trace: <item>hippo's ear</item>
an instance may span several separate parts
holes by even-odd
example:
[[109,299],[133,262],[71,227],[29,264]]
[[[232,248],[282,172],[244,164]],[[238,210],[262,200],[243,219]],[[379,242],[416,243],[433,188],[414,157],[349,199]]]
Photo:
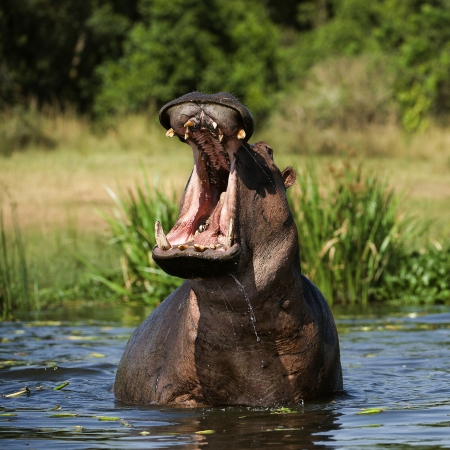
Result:
[[283,170],[283,171],[281,175],[286,189],[290,187],[295,183],[296,179],[296,174],[295,170],[291,167],[290,166]]

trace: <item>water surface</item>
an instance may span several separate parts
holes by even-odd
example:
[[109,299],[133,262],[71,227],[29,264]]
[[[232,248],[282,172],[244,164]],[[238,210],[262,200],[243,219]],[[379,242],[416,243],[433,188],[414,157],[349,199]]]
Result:
[[[0,398],[0,444],[2,448],[68,448],[177,448],[196,449],[207,445],[212,449],[247,448],[347,448],[386,448],[393,449],[450,448],[450,310],[445,308],[430,310],[409,309],[376,313],[365,316],[335,314],[340,337],[345,393],[330,399],[310,402],[291,410],[260,408],[203,408],[189,409],[129,406],[116,401],[111,391],[116,369],[127,340],[141,316],[141,310],[118,310],[100,311],[95,309],[41,316],[36,320],[0,324],[0,394],[7,395],[28,387],[29,394]],[[60,390],[53,389],[66,381],[70,383]]]

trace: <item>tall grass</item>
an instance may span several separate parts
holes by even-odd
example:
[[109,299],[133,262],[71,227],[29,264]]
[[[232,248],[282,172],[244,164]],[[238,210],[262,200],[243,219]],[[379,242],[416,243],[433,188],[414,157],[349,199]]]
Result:
[[28,268],[25,253],[25,249],[17,215],[16,204],[8,204],[11,209],[12,231],[7,231],[4,221],[3,207],[0,203],[0,309],[2,320],[9,318],[15,309],[19,309],[27,311],[31,306],[30,301]]
[[181,284],[181,280],[168,275],[157,266],[152,259],[151,252],[155,244],[154,229],[155,221],[159,220],[165,230],[169,230],[177,220],[178,209],[174,194],[168,195],[158,188],[156,181],[152,187],[144,174],[143,179],[143,186],[138,185],[135,193],[129,190],[127,195],[119,196],[109,188],[107,189],[116,206],[113,217],[103,214],[109,225],[112,235],[110,243],[118,247],[121,253],[120,259],[121,277],[116,274],[106,274],[91,265],[93,279],[102,282],[117,294],[126,299],[139,300],[150,306],[155,306],[177,287]]
[[298,226],[303,270],[320,288],[328,300],[344,304],[367,303],[380,283],[387,268],[400,258],[404,251],[403,243],[418,236],[423,230],[414,220],[399,216],[398,210],[398,199],[386,183],[373,176],[364,176],[361,165],[354,167],[346,160],[342,167],[330,166],[326,188],[321,187],[314,164],[310,162],[299,174],[299,191],[297,196],[293,190],[288,196]]

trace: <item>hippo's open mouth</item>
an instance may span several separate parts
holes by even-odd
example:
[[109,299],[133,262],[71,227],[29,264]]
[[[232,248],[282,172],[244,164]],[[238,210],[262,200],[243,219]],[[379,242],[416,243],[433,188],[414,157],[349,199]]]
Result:
[[194,168],[185,190],[180,206],[178,220],[166,237],[158,221],[155,226],[156,245],[152,254],[156,263],[169,274],[183,278],[203,278],[214,277],[235,270],[239,259],[240,251],[239,236],[236,217],[237,189],[237,179],[235,167],[235,153],[250,136],[253,130],[253,121],[248,111],[230,94],[205,95],[193,92],[162,107],[160,114],[160,121],[167,130],[167,137],[177,136],[193,148]]

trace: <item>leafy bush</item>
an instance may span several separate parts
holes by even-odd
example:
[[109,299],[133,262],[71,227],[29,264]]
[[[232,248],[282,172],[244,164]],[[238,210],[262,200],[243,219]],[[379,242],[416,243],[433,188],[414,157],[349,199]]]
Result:
[[43,148],[51,149],[55,147],[56,143],[54,139],[48,135],[43,129],[42,122],[42,118],[37,112],[35,108],[24,109],[19,107],[8,111],[2,111],[0,115],[0,156],[9,156],[15,151],[20,150],[33,145]]
[[363,53],[369,54],[380,53],[391,58],[395,75],[391,88],[393,97],[399,107],[401,121],[405,129],[409,131],[421,130],[427,126],[429,113],[447,114],[450,101],[450,81],[448,75],[450,68],[450,6],[447,1],[439,0],[432,2],[421,0],[410,2],[399,0],[379,0],[371,2],[362,2],[358,0],[343,0],[338,2],[333,2],[333,17],[322,26],[316,28],[299,39],[296,58],[296,66],[301,71],[335,55],[353,56]]
[[327,183],[330,187],[323,193],[314,165],[310,163],[299,175],[300,194],[296,195],[292,191],[289,195],[289,199],[299,231],[300,249],[303,270],[318,286],[330,302],[351,303],[359,302],[365,304],[373,296],[375,289],[381,282],[387,267],[404,252],[403,243],[421,232],[413,220],[400,218],[397,211],[398,202],[392,190],[383,182],[373,176],[363,176],[361,166],[354,168],[346,161],[341,169],[330,165]]
[[425,252],[414,251],[407,254],[402,258],[396,270],[388,271],[384,274],[383,284],[375,291],[378,298],[385,300],[413,303],[438,303],[450,301],[450,245],[445,248],[430,246]]
[[279,90],[283,71],[280,65],[278,30],[271,21],[265,8],[256,0],[243,1],[237,0],[214,0],[210,2],[199,2],[195,0],[149,0],[140,2],[140,9],[143,19],[131,29],[124,44],[124,56],[117,61],[110,60],[97,69],[102,82],[102,88],[96,99],[95,108],[98,115],[104,117],[113,112],[135,111],[146,107],[153,102],[160,105],[190,91],[199,90],[210,92],[228,91],[238,96],[257,117],[265,116],[273,104],[273,94]]
[[151,256],[151,251],[155,244],[154,231],[155,221],[159,220],[165,230],[171,229],[177,218],[178,210],[174,195],[168,196],[156,187],[151,187],[148,181],[144,176],[144,187],[137,186],[136,193],[129,192],[126,199],[120,199],[112,190],[108,190],[117,207],[114,216],[105,216],[113,236],[110,243],[119,247],[121,255],[120,259],[121,277],[116,274],[105,274],[91,266],[92,278],[103,283],[120,296],[127,299],[139,300],[151,306],[155,306],[177,287],[181,284],[181,280],[168,275],[156,266]]

